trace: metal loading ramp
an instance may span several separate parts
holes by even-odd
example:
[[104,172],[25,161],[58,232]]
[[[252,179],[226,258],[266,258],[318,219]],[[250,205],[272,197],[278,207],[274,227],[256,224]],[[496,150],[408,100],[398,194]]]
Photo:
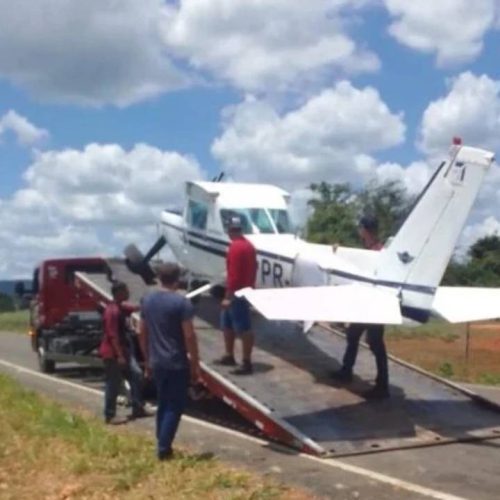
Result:
[[[358,394],[369,387],[368,381],[374,379],[375,369],[373,357],[366,347],[360,346],[356,368],[356,377],[352,384],[344,387],[335,385],[328,376],[329,372],[338,368],[345,348],[345,340],[339,335],[322,327],[315,327],[306,337],[299,326],[288,323],[269,322],[257,315],[253,317],[256,342],[253,356],[255,373],[251,376],[237,376],[230,373],[232,369],[215,365],[212,361],[223,353],[223,341],[219,326],[219,310],[211,298],[203,298],[197,306],[196,328],[199,340],[202,364],[203,382],[210,392],[223,400],[259,428],[270,438],[310,453],[338,456],[412,447],[434,445],[453,441],[494,438],[500,436],[500,408],[466,391],[393,360],[389,364],[392,398],[384,401],[366,401]],[[140,278],[130,273],[121,262],[109,261],[113,276],[129,284],[132,301],[138,301],[148,290]],[[106,299],[109,294],[109,282],[106,276],[81,273],[76,278],[85,288]],[[241,351],[238,342],[236,348],[237,356]]]

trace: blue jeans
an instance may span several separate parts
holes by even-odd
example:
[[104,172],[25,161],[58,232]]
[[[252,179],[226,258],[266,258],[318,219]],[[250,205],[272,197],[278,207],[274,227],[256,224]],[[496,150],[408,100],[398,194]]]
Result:
[[386,390],[389,387],[388,362],[384,339],[384,327],[381,325],[359,324],[351,324],[346,332],[347,347],[343,359],[343,366],[342,370],[348,373],[352,373],[353,367],[355,363],[358,351],[358,348],[361,336],[366,330],[366,340],[375,358],[377,370],[376,386]]
[[104,359],[105,381],[105,398],[104,415],[105,419],[110,419],[114,417],[116,413],[116,403],[122,384],[124,378],[129,382],[130,386],[132,405],[133,412],[138,411],[143,408],[142,389],[142,374],[135,360],[131,359],[125,367],[120,366],[117,360],[113,359]]
[[169,454],[172,450],[172,443],[175,437],[182,414],[187,404],[190,375],[189,369],[170,370],[162,367],[153,367],[152,370],[157,392],[157,399],[158,405],[156,417],[157,452],[159,457]]

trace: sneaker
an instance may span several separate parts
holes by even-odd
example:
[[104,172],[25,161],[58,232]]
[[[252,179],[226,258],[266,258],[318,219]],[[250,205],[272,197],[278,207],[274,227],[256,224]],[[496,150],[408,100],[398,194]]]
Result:
[[251,362],[249,361],[244,361],[241,367],[236,369],[231,372],[234,375],[249,375],[253,374],[253,367]]
[[151,410],[144,407],[142,407],[134,410],[130,416],[131,419],[135,419],[142,418],[151,417],[155,415],[155,412]]
[[123,417],[115,416],[111,417],[106,417],[105,422],[106,424],[111,425],[121,425],[126,423],[127,421],[127,419]]
[[344,383],[350,382],[353,380],[353,376],[352,372],[347,371],[343,369],[339,369],[330,373],[330,377],[334,380],[338,382],[346,382]]
[[386,399],[390,397],[390,393],[388,389],[388,388],[383,387],[379,386],[376,386],[371,389],[367,391],[365,391],[362,395],[363,398],[367,400],[379,400]]
[[237,364],[234,358],[234,356],[228,355],[227,354],[222,357],[214,361],[214,364],[222,366],[236,366]]
[[169,450],[158,454],[158,460],[161,461],[167,461],[173,458],[174,454],[172,449]]

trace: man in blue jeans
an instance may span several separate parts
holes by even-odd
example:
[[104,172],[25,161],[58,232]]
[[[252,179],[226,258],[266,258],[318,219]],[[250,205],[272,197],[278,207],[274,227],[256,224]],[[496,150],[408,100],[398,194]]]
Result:
[[127,420],[116,416],[116,404],[118,395],[124,378],[129,382],[132,402],[132,411],[131,418],[137,418],[150,415],[145,410],[143,404],[141,371],[132,355],[130,344],[127,338],[127,330],[126,319],[130,312],[123,304],[129,299],[129,291],[127,285],[122,282],[114,282],[111,287],[113,301],[106,305],[103,316],[103,336],[99,350],[100,355],[104,362],[105,380],[105,402],[104,413],[106,424],[121,424]]
[[[358,352],[359,343],[362,335],[366,330],[366,339],[370,349],[375,357],[377,372],[375,386],[364,392],[363,396],[367,399],[384,399],[390,397],[389,386],[388,359],[384,339],[384,326],[379,324],[363,324],[351,323],[346,331],[347,346],[343,358],[342,367],[331,374],[332,378],[339,382],[350,382],[353,378],[353,368],[355,364]],[[378,237],[378,221],[373,215],[365,215],[360,219],[358,228],[360,238],[365,248],[376,251],[380,251],[383,246]],[[334,245],[334,253],[336,250],[336,245]]]
[[161,264],[157,272],[161,284],[161,288],[146,295],[141,304],[140,342],[148,374],[152,374],[156,387],[158,404],[156,424],[157,452],[159,460],[169,459],[172,455],[172,445],[180,420],[188,399],[188,391],[190,379],[195,384],[199,379],[199,361],[197,340],[193,325],[194,310],[191,302],[176,292],[181,274],[179,266],[173,263]]

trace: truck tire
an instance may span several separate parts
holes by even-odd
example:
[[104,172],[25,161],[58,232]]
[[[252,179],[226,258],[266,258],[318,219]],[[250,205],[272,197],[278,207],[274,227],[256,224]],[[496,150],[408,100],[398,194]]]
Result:
[[39,367],[41,372],[44,373],[50,374],[55,372],[55,361],[47,359],[46,352],[43,342],[39,342],[38,345],[37,351]]
[[224,298],[226,291],[225,287],[221,285],[215,285],[210,291],[210,293],[213,298],[218,301],[222,301]]

